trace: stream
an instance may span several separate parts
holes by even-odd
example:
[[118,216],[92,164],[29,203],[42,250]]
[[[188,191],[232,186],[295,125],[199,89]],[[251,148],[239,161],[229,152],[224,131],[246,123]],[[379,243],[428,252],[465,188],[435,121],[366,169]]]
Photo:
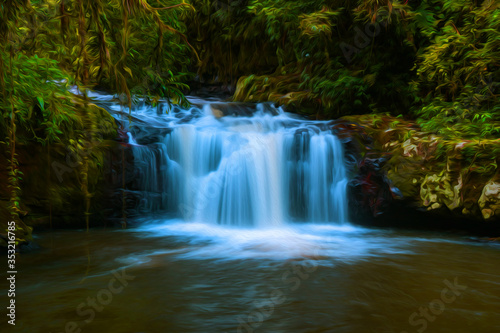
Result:
[[191,98],[192,107],[185,109],[164,105],[154,108],[143,105],[132,110],[132,123],[111,96],[97,95],[91,96],[129,129],[129,146],[134,157],[134,185],[130,190],[137,194],[136,216],[132,218],[128,229],[63,230],[35,233],[40,249],[18,256],[17,324],[15,332],[195,333],[227,332],[300,333],[359,333],[462,332],[500,332],[500,246],[475,241],[469,237],[445,233],[360,227],[350,223],[346,190],[349,174],[342,142],[336,138],[326,122],[304,120],[270,104],[225,103],[214,99]]

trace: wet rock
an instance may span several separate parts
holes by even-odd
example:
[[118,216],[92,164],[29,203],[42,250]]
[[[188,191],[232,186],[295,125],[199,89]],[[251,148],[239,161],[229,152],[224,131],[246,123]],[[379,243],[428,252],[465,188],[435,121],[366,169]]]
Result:
[[389,182],[381,170],[385,162],[383,158],[376,159],[364,158],[359,162],[357,175],[349,182],[348,187],[351,218],[358,220],[369,217],[376,217],[384,213],[388,208],[393,200],[393,196]]
[[270,103],[262,103],[258,104],[250,103],[232,102],[234,103],[216,103],[210,104],[211,109],[215,117],[220,118],[226,116],[251,117],[255,112],[261,111],[275,116],[279,113],[277,109]]
[[490,180],[484,187],[481,196],[478,201],[480,206],[482,215],[485,220],[489,220],[495,217],[499,218],[500,214],[500,183],[493,181],[495,180]]
[[490,230],[494,233],[500,233],[500,182],[498,178],[499,152],[500,140],[484,140],[478,141],[443,138],[436,134],[422,132],[414,123],[388,116],[371,114],[365,115],[343,117],[332,124],[334,133],[343,140],[346,158],[351,178],[349,185],[350,214],[356,220],[393,220],[393,225],[404,225],[408,219],[414,219],[413,226],[420,224],[458,226],[463,229],[478,230]]

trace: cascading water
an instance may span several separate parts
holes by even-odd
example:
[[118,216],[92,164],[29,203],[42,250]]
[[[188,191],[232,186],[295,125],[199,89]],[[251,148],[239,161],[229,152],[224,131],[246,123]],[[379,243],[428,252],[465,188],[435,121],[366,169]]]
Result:
[[132,124],[129,142],[132,147],[136,172],[135,186],[142,192],[141,210],[146,211],[164,211],[185,220],[232,226],[276,227],[288,222],[345,223],[347,219],[346,187],[347,181],[341,144],[324,122],[305,121],[266,104],[249,105],[234,103],[222,103],[194,100],[190,110],[175,108],[168,113],[144,106],[131,112],[136,120]]

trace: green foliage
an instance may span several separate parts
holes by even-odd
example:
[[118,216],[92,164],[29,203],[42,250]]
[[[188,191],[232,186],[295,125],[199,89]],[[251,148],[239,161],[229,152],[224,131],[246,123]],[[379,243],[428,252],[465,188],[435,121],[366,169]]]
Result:
[[[181,19],[188,13],[194,10],[190,5],[176,1],[128,1],[122,0],[104,1],[74,0],[56,0],[52,1],[31,1],[23,7],[19,7],[16,13],[6,12],[12,25],[6,40],[12,41],[12,46],[15,50],[29,56],[35,55],[56,60],[61,68],[70,74],[71,83],[99,87],[117,91],[133,89],[139,93],[145,91],[160,98],[174,96],[178,99],[187,86],[181,84],[190,78],[188,68],[197,63],[196,55],[183,33],[185,26]],[[154,85],[149,81],[151,72],[158,74]]]
[[[28,147],[37,152],[39,147],[55,145],[65,147],[74,155],[82,156],[76,165],[79,169],[78,179],[86,204],[86,213],[88,217],[92,188],[98,180],[99,171],[103,164],[102,136],[114,132],[114,122],[98,108],[92,105],[86,97],[81,98],[69,92],[69,85],[77,85],[82,92],[93,87],[110,90],[127,96],[122,102],[130,108],[132,100],[132,92],[146,96],[148,102],[155,103],[161,98],[166,98],[175,103],[188,104],[183,94],[188,88],[185,82],[191,77],[187,68],[198,62],[197,55],[183,33],[185,27],[181,19],[194,8],[188,4],[169,1],[122,0],[105,1],[82,0],[4,0],[0,6],[0,119],[0,140],[7,148],[3,156],[8,164],[8,187],[10,198],[9,208],[13,218],[23,225],[19,217],[23,215],[20,203],[22,196],[22,179],[16,146]],[[84,154],[90,147],[93,153]]]
[[426,1],[433,6],[442,5],[442,9],[434,15],[439,18],[439,29],[422,29],[421,34],[428,39],[427,45],[419,50],[418,60],[415,67],[417,76],[411,86],[419,97],[419,102],[412,110],[425,130],[438,131],[448,136],[469,137],[479,136],[484,137],[498,137],[500,133],[500,107],[498,103],[498,97],[500,78],[500,23],[500,4],[496,1],[484,1],[479,5],[471,1],[452,2],[448,1]]
[[[69,79],[57,65],[56,61],[45,58],[40,58],[36,55],[29,57],[18,53],[12,60],[12,75],[7,75],[5,79],[6,86],[11,94],[16,97],[11,100],[0,98],[0,110],[5,110],[2,114],[1,128],[3,133],[7,132],[8,125],[13,106],[17,121],[17,130],[22,134],[18,137],[18,142],[25,144],[29,142],[37,142],[43,145],[60,141],[62,135],[71,136],[74,130],[80,129],[84,126],[76,114],[67,83]],[[9,59],[3,58],[3,63],[9,63]]]
[[300,112],[307,112],[322,118],[338,117],[344,115],[377,112],[416,118],[426,131],[441,131],[448,136],[483,137],[499,136],[499,113],[498,98],[500,46],[500,14],[498,1],[445,0],[399,1],[366,0],[350,1],[316,0],[298,1],[250,0],[234,1],[238,6],[217,6],[218,1],[193,0],[192,4],[198,9],[187,22],[190,36],[201,54],[203,63],[198,72],[201,77],[224,83],[235,82],[239,77],[235,99],[248,101],[271,100],[287,105]]

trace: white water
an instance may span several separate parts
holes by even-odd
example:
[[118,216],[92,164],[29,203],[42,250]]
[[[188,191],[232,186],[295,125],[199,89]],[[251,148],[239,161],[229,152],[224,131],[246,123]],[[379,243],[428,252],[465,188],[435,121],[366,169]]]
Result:
[[[176,108],[168,113],[147,107],[138,108],[131,113],[135,119],[129,138],[135,161],[137,190],[142,192],[141,211],[164,211],[188,221],[240,227],[276,228],[290,222],[334,223],[342,224],[347,222],[346,179],[342,145],[331,132],[326,123],[303,120],[266,104],[247,106],[240,104],[229,104],[192,100],[196,105],[187,110]],[[238,112],[243,116],[222,116],[221,106],[229,113]]]

